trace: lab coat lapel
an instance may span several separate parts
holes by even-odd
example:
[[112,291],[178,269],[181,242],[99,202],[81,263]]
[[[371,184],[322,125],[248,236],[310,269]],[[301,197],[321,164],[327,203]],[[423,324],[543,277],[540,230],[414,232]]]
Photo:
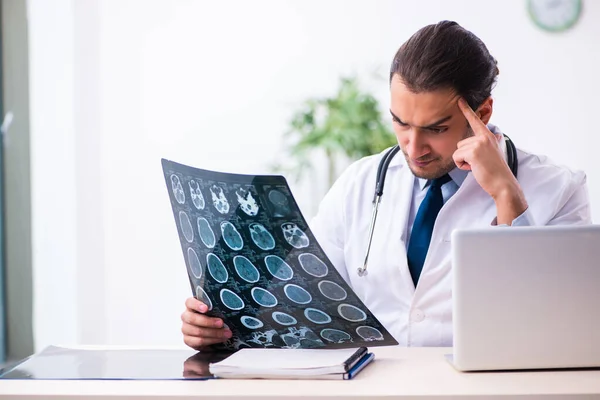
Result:
[[393,192],[390,197],[392,199],[397,199],[394,203],[389,205],[392,209],[388,215],[392,215],[391,223],[395,225],[394,234],[395,239],[399,240],[406,244],[407,227],[412,199],[414,180],[415,178],[410,169],[404,166],[398,167],[398,173],[397,184],[393,186]]
[[[350,273],[349,278],[353,288],[363,301],[368,302],[375,308],[380,304],[391,302],[403,307],[408,307],[411,301],[414,289],[407,266],[405,238],[411,203],[414,178],[410,170],[398,163],[399,155],[391,163],[386,177],[384,191],[379,208],[377,221],[375,226],[369,260],[369,275],[360,278],[356,273]],[[366,244],[368,225],[365,223],[360,230],[353,232],[349,249],[356,253],[358,262],[352,264],[352,272],[363,260]],[[372,203],[368,202],[362,202],[362,215],[370,215],[372,211]],[[372,186],[368,185],[370,195]],[[365,222],[364,217],[361,222]]]
[[396,181],[392,188],[393,191],[387,199],[398,199],[392,204],[386,204],[386,210],[381,214],[391,216],[384,218],[388,219],[389,227],[389,231],[392,236],[388,240],[388,246],[394,246],[394,248],[387,250],[388,254],[391,253],[397,256],[396,262],[393,264],[399,269],[395,272],[400,274],[400,282],[402,291],[408,291],[411,295],[415,292],[407,262],[406,249],[407,228],[412,200],[414,181],[415,177],[406,165],[403,163],[394,168],[397,170]]
[[[481,187],[470,173],[457,192],[441,209],[435,223],[430,246],[420,278],[417,291],[420,293],[424,290],[432,289],[430,283],[434,281],[440,281],[442,276],[446,275],[449,271],[451,254],[451,235],[453,230],[457,228],[481,228],[490,226],[496,214],[495,206],[493,200]],[[464,206],[468,198],[469,207]]]

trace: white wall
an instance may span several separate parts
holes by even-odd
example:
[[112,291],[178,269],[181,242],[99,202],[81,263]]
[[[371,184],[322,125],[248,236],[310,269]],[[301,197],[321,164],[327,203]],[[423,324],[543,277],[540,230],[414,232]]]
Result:
[[[569,33],[554,35],[539,31],[527,17],[524,1],[482,3],[476,0],[379,1],[355,0],[252,1],[88,0],[84,2],[29,0],[32,73],[32,125],[34,209],[36,296],[36,342],[39,347],[55,342],[127,344],[180,344],[179,317],[184,301],[191,293],[160,166],[161,156],[207,169],[265,174],[281,149],[281,136],[296,105],[309,96],[331,94],[336,88],[340,74],[358,73],[386,108],[389,100],[385,75],[397,47],[421,26],[443,19],[455,19],[481,37],[499,61],[500,72],[493,119],[523,148],[546,154],[562,163],[587,170],[595,220],[600,219],[600,175],[593,162],[600,140],[592,124],[600,81],[593,72],[600,70],[596,41],[600,38],[600,2],[587,1],[581,22]],[[292,184],[302,208],[310,218],[325,188],[322,180],[315,186]],[[56,304],[65,304],[66,326],[56,325]],[[368,78],[373,71],[380,73],[382,80]]]

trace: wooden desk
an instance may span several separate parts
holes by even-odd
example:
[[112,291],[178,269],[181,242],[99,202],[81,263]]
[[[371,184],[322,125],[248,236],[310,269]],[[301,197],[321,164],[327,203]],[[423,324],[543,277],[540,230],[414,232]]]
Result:
[[300,381],[238,380],[179,381],[64,381],[8,380],[0,381],[0,398],[23,399],[79,399],[92,397],[96,400],[107,399],[189,399],[193,398],[212,399],[307,399],[370,399],[374,398],[401,399],[417,397],[421,399],[436,398],[474,399],[495,396],[518,398],[538,398],[550,396],[557,398],[600,398],[600,370],[547,371],[533,372],[496,372],[462,373],[455,370],[443,357],[452,350],[445,348],[410,348],[393,347],[372,349],[376,354],[375,362],[367,368],[353,381]]

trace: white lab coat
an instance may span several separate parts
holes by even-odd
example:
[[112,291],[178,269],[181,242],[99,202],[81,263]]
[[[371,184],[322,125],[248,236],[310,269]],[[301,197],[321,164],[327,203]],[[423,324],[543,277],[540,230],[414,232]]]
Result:
[[[416,289],[413,284],[407,263],[406,252],[407,223],[410,210],[414,178],[402,155],[398,154],[390,164],[375,229],[366,277],[357,277],[357,268],[363,264],[367,243],[377,168],[383,153],[354,162],[339,178],[321,203],[318,214],[311,222],[311,230],[336,268],[366,305],[402,346],[452,346],[452,272],[450,248],[451,231],[456,228],[476,228],[490,226],[496,215],[495,205],[492,199],[479,185],[470,172],[456,194],[446,202],[438,215],[433,232],[429,251]],[[585,174],[557,166],[544,157],[534,155],[518,150],[519,169],[518,178],[529,206],[531,223],[535,225],[567,225],[592,223]],[[497,229],[519,229],[498,227]]]

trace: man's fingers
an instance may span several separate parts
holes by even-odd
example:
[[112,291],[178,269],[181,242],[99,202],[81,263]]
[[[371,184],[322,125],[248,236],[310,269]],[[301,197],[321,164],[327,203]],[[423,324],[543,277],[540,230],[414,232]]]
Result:
[[219,318],[215,318],[206,316],[190,310],[187,310],[182,313],[181,317],[182,323],[189,324],[194,326],[210,328],[223,328],[223,320]]
[[184,336],[184,343],[188,346],[197,350],[200,350],[208,346],[224,342],[226,339],[207,338],[188,336]]
[[488,136],[492,134],[487,127],[481,120],[468,104],[464,98],[460,98],[458,101],[458,105],[463,114],[467,120],[473,131],[476,136],[480,136],[483,135]]
[[218,329],[214,328],[205,328],[183,323],[182,328],[182,332],[185,336],[202,337],[207,338],[224,339],[228,339],[232,336],[230,331],[222,328]]
[[476,136],[472,136],[458,142],[457,144],[457,148],[459,149],[466,146],[470,146],[477,145],[480,140],[480,138]]
[[199,350],[215,344],[224,342],[232,337],[232,332],[228,329],[224,329],[224,323],[222,319],[210,317],[202,313],[208,312],[208,307],[200,301],[192,297],[187,299],[185,303],[186,309],[181,315],[182,325],[182,332],[184,336],[184,343],[190,347]]
[[193,297],[189,297],[191,298],[186,299],[185,305],[187,309],[200,312],[203,313],[207,311],[208,311],[208,307],[205,304]]
[[456,165],[459,169],[464,170],[470,171],[471,170],[471,166],[466,160],[466,159],[468,155],[468,151],[463,147],[464,148],[459,149],[453,153],[453,159]]

